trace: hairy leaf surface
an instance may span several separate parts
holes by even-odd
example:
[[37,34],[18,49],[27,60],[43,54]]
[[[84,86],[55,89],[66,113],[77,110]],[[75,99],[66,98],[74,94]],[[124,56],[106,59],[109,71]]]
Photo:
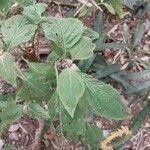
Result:
[[81,77],[78,73],[77,71],[69,69],[65,69],[65,71],[64,69],[60,75],[59,75],[57,83],[57,90],[59,97],[63,104],[65,108],[71,116],[72,118],[74,115],[74,113],[77,105],[80,99],[83,95],[85,88],[84,90],[84,85]]
[[59,47],[63,50],[61,51],[69,51],[69,49],[77,43],[81,37],[85,29],[83,25],[79,20],[71,18],[60,18],[62,19],[54,18],[50,18],[49,21],[49,23],[44,23],[43,26],[44,31],[46,38],[52,41]]
[[46,8],[46,4],[41,3],[37,3],[39,4],[35,4],[27,7],[24,7],[23,15],[28,19],[32,22],[30,23],[37,24],[41,21],[42,15],[42,14],[45,10]]
[[6,45],[7,49],[10,49],[15,47],[24,42],[28,42],[32,37],[34,34],[35,30],[37,27],[36,25],[30,24],[29,23],[23,16],[17,15],[15,16],[14,16],[10,18],[5,20],[2,24],[1,28],[1,32],[3,36],[3,39]]
[[16,79],[17,75],[16,70],[16,66],[14,58],[10,53],[6,52],[4,54],[0,56],[0,76],[9,83],[13,85],[14,84],[16,83]]
[[35,103],[30,103],[28,107],[28,112],[29,116],[30,116],[35,119],[48,119],[49,118],[49,114],[48,111],[44,110],[39,104]]
[[21,105],[17,105],[14,103],[10,103],[12,104],[7,105],[2,111],[0,114],[1,123],[0,124],[0,131],[1,131],[9,125],[21,118],[23,111],[23,106]]
[[122,100],[121,96],[119,94],[114,88],[107,84],[101,83],[97,80],[96,80],[90,76],[85,74],[82,74],[82,77],[84,81],[85,86],[85,90],[86,89],[83,97],[89,104],[92,108],[95,113],[103,117],[112,119],[116,120],[120,120],[126,118],[128,114],[128,110],[127,107]]
[[82,37],[78,43],[73,46],[70,50],[71,55],[73,60],[81,60],[89,58],[93,56],[93,52],[95,48],[95,45],[90,38],[86,37]]
[[36,0],[16,0],[17,3],[23,7],[25,7],[36,3]]
[[55,75],[54,68],[51,66],[47,64],[41,63],[28,63],[29,65],[29,72],[22,73],[24,74],[24,79],[23,84],[17,94],[18,98],[25,100],[29,100],[34,101],[32,100],[39,101],[45,100],[46,96],[48,96],[49,95],[51,91],[51,87],[52,85],[55,81]]

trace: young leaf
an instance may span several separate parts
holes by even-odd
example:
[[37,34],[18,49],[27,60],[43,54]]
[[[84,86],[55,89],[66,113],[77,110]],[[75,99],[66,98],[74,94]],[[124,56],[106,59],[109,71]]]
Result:
[[24,79],[23,84],[17,93],[17,97],[24,100],[28,100],[33,101],[33,100],[38,101],[46,100],[44,99],[49,95],[51,91],[51,87],[52,85],[55,81],[55,75],[54,68],[48,64],[40,63],[29,63],[28,61],[29,69],[30,69],[29,72],[23,73],[24,75]]
[[69,50],[72,58],[74,60],[82,60],[87,59],[93,56],[93,52],[95,48],[95,45],[90,38],[86,37],[82,37],[78,43],[76,44]]
[[119,94],[114,88],[109,85],[102,83],[101,83],[97,80],[88,75],[84,74],[82,74],[82,77],[84,81],[85,87],[85,92],[83,96],[84,100],[87,101],[96,114],[97,114],[103,117],[116,120],[121,120],[127,117],[128,113],[128,111],[127,107],[122,100],[121,96]]
[[15,47],[24,42],[28,42],[34,34],[35,30],[38,27],[35,25],[29,24],[29,23],[23,16],[17,15],[15,16],[14,16],[10,18],[5,20],[2,24],[1,28],[1,32],[3,36],[3,39],[6,45],[7,49],[10,49]]
[[37,24],[41,21],[42,15],[42,14],[45,10],[46,8],[46,4],[42,3],[37,3],[39,4],[35,4],[27,7],[24,7],[23,15],[28,19],[30,19],[28,20],[32,22],[30,23]]
[[64,69],[60,75],[59,75],[57,83],[57,90],[59,97],[63,104],[65,108],[71,116],[72,118],[74,115],[74,113],[77,105],[80,99],[83,95],[85,88],[84,90],[84,85],[81,77],[78,73],[77,71],[70,69],[65,69],[65,71]]
[[79,20],[71,18],[50,18],[49,23],[45,23],[43,24],[43,28],[46,38],[52,41],[53,41],[59,48],[60,46],[63,51],[67,51],[77,43],[81,37],[85,29],[83,25]]
[[13,85],[16,83],[16,76],[17,78],[16,70],[16,66],[15,61],[13,57],[10,53],[6,52],[4,54],[0,56],[0,76],[9,83]]
[[35,103],[30,103],[28,107],[28,112],[29,116],[35,119],[49,119],[50,116],[49,115],[48,111],[45,111],[39,104]]

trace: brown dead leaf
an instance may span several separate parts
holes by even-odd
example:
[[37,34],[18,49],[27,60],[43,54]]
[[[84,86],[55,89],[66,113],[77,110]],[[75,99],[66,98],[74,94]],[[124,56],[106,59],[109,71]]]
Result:
[[51,141],[54,137],[54,133],[50,130],[52,129],[48,129],[47,133],[45,134],[44,135],[44,139]]

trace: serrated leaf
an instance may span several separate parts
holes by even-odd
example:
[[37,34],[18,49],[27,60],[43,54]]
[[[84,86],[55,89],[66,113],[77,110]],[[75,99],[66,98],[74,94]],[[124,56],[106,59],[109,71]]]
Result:
[[4,54],[0,56],[0,76],[9,83],[13,85],[16,83],[17,74],[16,71],[16,66],[15,61],[13,57],[10,53],[6,52]]
[[122,100],[122,98],[118,92],[112,87],[111,86],[104,83],[101,83],[97,80],[88,75],[84,74],[82,74],[82,77],[84,81],[85,87],[85,92],[83,97],[86,102],[87,100],[89,104],[95,113],[103,117],[116,120],[121,120],[126,118],[128,114],[128,110],[127,107]]
[[44,110],[39,104],[35,103],[30,103],[27,110],[28,110],[28,115],[33,118],[36,119],[49,119],[50,116],[49,115],[48,111]]
[[87,59],[93,56],[93,52],[95,48],[95,45],[90,38],[86,37],[82,37],[79,42],[72,47],[69,51],[73,60],[82,60]]
[[82,35],[85,29],[83,25],[79,20],[72,18],[50,18],[49,21],[49,23],[45,23],[43,24],[43,28],[46,38],[54,42],[57,46],[61,48],[63,52],[69,51],[69,49],[75,45],[78,42]]
[[77,71],[70,69],[64,69],[60,75],[59,76],[57,82],[57,90],[59,97],[65,108],[67,110],[71,117],[75,116],[74,115],[75,110],[78,103],[80,99],[83,95],[85,88],[84,90],[84,85],[82,79],[78,73]]
[[37,24],[41,21],[42,15],[42,14],[45,10],[46,8],[46,4],[42,3],[38,3],[27,7],[24,7],[23,15],[28,19],[30,19],[28,20],[32,22],[30,23]]
[[24,72],[24,79],[23,84],[17,93],[17,97],[23,100],[38,101],[46,100],[44,99],[49,95],[51,91],[51,87],[55,81],[55,74],[54,69],[51,65],[42,63],[29,63],[28,61],[29,68],[29,72]]
[[17,15],[15,16],[14,16],[10,18],[5,20],[2,24],[1,28],[1,32],[3,36],[3,39],[6,45],[7,49],[10,49],[15,47],[16,46],[17,46],[22,43],[27,42],[29,41],[34,34],[35,30],[37,27],[36,25],[30,24],[29,23],[23,16]]
[[1,123],[0,124],[0,131],[1,131],[9,125],[21,118],[23,111],[23,106],[21,105],[17,105],[14,103],[10,103],[12,104],[7,105],[2,111],[0,114]]

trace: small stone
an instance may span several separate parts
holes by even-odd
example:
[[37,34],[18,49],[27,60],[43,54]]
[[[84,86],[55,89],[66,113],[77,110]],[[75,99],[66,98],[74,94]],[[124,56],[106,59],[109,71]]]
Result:
[[20,127],[20,125],[18,124],[14,124],[12,125],[11,125],[8,131],[10,132],[14,132],[18,130]]
[[15,141],[12,141],[12,145],[15,145]]
[[108,136],[110,132],[108,131],[110,130],[103,130],[103,136],[106,137]]
[[5,143],[6,142],[2,139],[0,139],[0,149],[2,149]]
[[19,139],[19,138],[16,132],[11,132],[13,133],[9,134],[9,139],[18,141]]

